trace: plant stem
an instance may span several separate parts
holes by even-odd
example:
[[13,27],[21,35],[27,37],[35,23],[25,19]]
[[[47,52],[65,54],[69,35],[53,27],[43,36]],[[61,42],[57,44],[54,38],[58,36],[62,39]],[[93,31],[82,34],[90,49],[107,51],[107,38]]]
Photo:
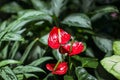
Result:
[[54,14],[53,18],[56,26],[59,27],[58,19]]
[[72,48],[74,41],[74,39],[72,39],[69,52],[70,54],[72,52]]
[[59,60],[56,65],[55,64],[54,71],[55,71],[61,61]]
[[71,59],[69,55],[68,59],[69,59],[68,63],[69,61],[69,68],[68,73],[70,76],[70,65]]

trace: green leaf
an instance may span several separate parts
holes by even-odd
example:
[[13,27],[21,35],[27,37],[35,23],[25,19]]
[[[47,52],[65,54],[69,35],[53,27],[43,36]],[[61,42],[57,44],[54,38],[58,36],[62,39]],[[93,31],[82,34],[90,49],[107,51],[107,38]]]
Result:
[[66,75],[64,76],[64,80],[74,80],[72,76]]
[[77,76],[78,80],[97,80],[94,76],[90,75],[85,69],[79,66],[75,68],[75,72]]
[[90,57],[95,57],[94,53],[92,49],[93,48],[87,47],[85,51],[85,54]]
[[41,58],[36,60],[29,64],[29,65],[33,66],[37,66],[41,64],[46,61],[53,59],[52,57],[43,57]]
[[15,40],[22,41],[23,39],[21,35],[20,36],[21,33],[19,32],[23,32],[24,29],[20,31],[16,31],[8,32],[8,31],[7,27],[8,29],[7,25],[7,21],[5,21],[1,24],[0,29],[1,33],[0,34],[0,41],[4,41]]
[[113,55],[111,54],[112,52],[112,40],[109,39],[105,37],[93,36],[93,39],[95,43],[98,47],[100,49],[104,52],[108,54],[105,55],[108,56]]
[[54,14],[58,17],[61,11],[62,11],[65,4],[66,3],[65,0],[52,0],[51,3],[53,14]]
[[118,7],[112,6],[105,6],[107,7],[103,7],[101,8],[96,10],[95,13],[105,13],[114,12],[118,12],[120,11],[116,8]]
[[82,67],[97,68],[98,64],[98,60],[94,58],[82,57],[75,55],[77,56],[72,56],[72,58],[74,58],[76,60],[81,62],[82,63]]
[[34,47],[34,50],[33,48],[31,52],[30,50],[30,54],[32,55],[29,55],[29,58],[31,58],[35,60],[36,59],[43,57],[45,53],[45,49],[44,49],[38,45]]
[[[19,31],[8,31],[11,29],[9,27],[10,23],[7,27],[4,21],[1,26],[1,30],[2,30],[0,34],[0,41],[10,41],[10,40],[23,41],[24,40],[20,34],[22,33],[19,33],[24,31],[24,29]],[[16,24],[18,25],[17,22]],[[11,25],[10,27],[12,28]],[[15,27],[16,27],[16,26],[15,25]]]
[[13,72],[10,68],[6,66],[7,67],[2,67],[0,73],[1,77],[5,80],[18,80],[14,73]]
[[21,62],[20,61],[12,60],[2,60],[4,61],[0,61],[0,67],[5,66],[9,64],[21,64]]
[[104,68],[110,73],[115,76],[118,80],[120,80],[120,56],[118,55],[114,55],[110,57],[106,57],[101,60],[101,63]]
[[44,23],[46,22],[44,21],[40,21],[35,23],[36,26],[40,26]]
[[1,31],[0,34],[0,42],[4,36],[5,36],[6,32],[7,31]]
[[7,21],[4,21],[0,26],[0,31],[2,31],[6,28],[7,24]]
[[22,10],[22,7],[15,2],[11,2],[9,3],[8,3],[1,7],[0,10],[1,11],[9,13],[17,13],[17,12]]
[[24,62],[28,55],[33,46],[36,42],[37,40],[38,42],[38,38],[37,37],[34,41],[29,44],[22,56],[20,60],[22,63]]
[[63,20],[62,23],[67,25],[72,26],[84,28],[92,29],[90,19],[88,18],[89,17],[84,14],[79,14],[81,13],[77,14],[74,14],[70,15]]
[[106,6],[108,7],[103,7],[99,9],[95,9],[97,10],[92,13],[94,14],[91,18],[92,21],[96,21],[95,20],[100,18],[107,13],[114,12],[119,12],[119,11],[116,7],[112,6]]
[[18,79],[19,80],[24,80],[24,75],[23,74],[19,74],[17,75],[16,75]]
[[80,6],[84,12],[85,13],[87,13],[88,12],[94,8],[95,4],[94,0],[82,0]]
[[34,7],[35,8],[38,10],[43,10],[47,9],[48,5],[47,3],[41,0],[31,0],[32,4]]
[[42,69],[37,67],[31,66],[18,66],[12,70],[15,72],[13,73],[17,74],[21,74],[22,72],[22,74],[34,72],[41,72],[45,73],[46,72]]
[[25,79],[27,79],[31,77],[33,77],[37,78],[39,77],[34,74],[32,74],[28,73],[30,74],[27,73],[23,75],[27,78]]
[[30,11],[24,11],[20,12],[22,13],[17,20],[14,21],[9,24],[4,30],[4,32],[3,30],[0,34],[0,40],[4,41],[13,40],[17,41],[18,39],[19,41],[23,40],[22,36],[20,34],[26,29],[20,30],[24,27],[23,26],[32,21],[41,20],[45,20],[50,22],[51,24],[52,20],[52,19],[50,15],[45,12],[33,10],[28,10]]
[[113,48],[114,54],[120,55],[120,41],[114,41],[113,44]]
[[21,30],[22,27],[29,22],[31,21],[29,20],[23,20],[19,19],[21,20],[18,19],[12,22],[7,26],[5,30],[7,31],[5,32],[14,32],[15,31],[16,32],[20,30]]
[[21,14],[18,19],[13,22],[9,24],[7,28],[8,32],[12,31],[16,31],[17,29],[17,31],[21,29],[24,25],[32,21],[41,20],[46,20],[50,22],[52,22],[52,19],[50,15],[44,12],[40,11],[32,10],[28,10],[30,11],[23,11],[18,13]]
[[43,36],[38,40],[45,45],[48,45],[48,38],[49,34],[47,34]]
[[7,58],[8,48],[9,44],[7,44],[0,52],[0,56],[1,58],[6,59]]
[[56,59],[57,60],[58,60],[62,61],[63,59],[61,58],[65,57],[57,50],[53,50],[52,52],[54,56]]
[[11,41],[9,40],[16,41],[23,41],[24,39],[21,35],[16,33],[10,33],[12,32],[5,34],[3,38],[2,37],[1,41]]
[[52,17],[47,13],[40,11],[34,10],[31,10],[23,12],[23,14],[24,15],[20,16],[19,20],[27,20],[31,21],[38,20],[46,20],[50,22],[52,22]]
[[13,45],[9,54],[10,54],[10,58],[13,59],[15,56],[19,47],[19,42],[17,40]]

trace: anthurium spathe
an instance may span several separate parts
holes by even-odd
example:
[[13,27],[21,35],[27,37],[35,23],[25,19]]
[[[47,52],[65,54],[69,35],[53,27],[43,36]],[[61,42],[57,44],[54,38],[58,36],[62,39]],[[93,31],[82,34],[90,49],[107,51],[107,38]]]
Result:
[[60,53],[65,54],[63,53],[68,53],[69,57],[70,56],[76,55],[81,53],[84,49],[85,48],[83,43],[81,42],[75,42],[67,44],[66,44],[60,47],[59,49]]
[[48,39],[48,44],[51,48],[55,49],[59,48],[61,44],[65,44],[66,43],[70,40],[71,36],[71,35],[64,31],[64,30],[57,27],[52,27],[54,28],[50,31]]
[[50,71],[52,71],[52,74],[63,75],[67,72],[68,68],[67,62],[60,62],[57,66],[55,70],[54,69],[56,65],[57,64],[50,63],[46,64],[46,68]]

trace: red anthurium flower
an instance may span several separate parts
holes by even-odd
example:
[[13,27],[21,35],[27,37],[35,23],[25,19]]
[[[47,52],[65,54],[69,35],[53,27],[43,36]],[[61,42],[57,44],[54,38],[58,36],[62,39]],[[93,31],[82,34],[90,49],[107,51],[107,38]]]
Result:
[[46,68],[50,71],[52,71],[52,74],[62,75],[66,73],[68,69],[67,62],[60,62],[57,67],[55,71],[54,68],[56,64],[51,64],[53,63],[49,64],[51,63],[47,64],[46,63]]
[[82,42],[75,42],[72,44],[66,44],[60,47],[59,49],[60,53],[65,54],[63,53],[68,53],[69,56],[71,56],[79,54],[84,50],[84,46]]
[[66,43],[70,40],[71,36],[71,35],[66,32],[62,29],[55,27],[54,26],[50,33],[48,39],[48,44],[51,48],[55,49],[59,48],[61,44],[65,44]]

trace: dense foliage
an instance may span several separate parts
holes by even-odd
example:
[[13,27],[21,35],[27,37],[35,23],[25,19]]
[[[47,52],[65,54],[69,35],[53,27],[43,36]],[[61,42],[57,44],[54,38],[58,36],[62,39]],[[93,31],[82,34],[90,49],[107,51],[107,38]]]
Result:
[[120,16],[119,12],[120,8],[120,0],[1,0],[0,3],[0,80],[120,80],[120,34]]

